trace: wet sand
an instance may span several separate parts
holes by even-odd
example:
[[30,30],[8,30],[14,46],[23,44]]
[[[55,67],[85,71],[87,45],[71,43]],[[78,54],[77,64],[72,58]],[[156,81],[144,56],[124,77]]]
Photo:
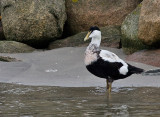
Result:
[[[87,71],[83,62],[85,48],[83,47],[71,48],[73,47],[66,47],[68,48],[63,48],[46,51],[39,51],[31,53],[8,54],[2,54],[1,52],[0,56],[9,56],[22,61],[20,62],[0,62],[0,82],[9,83],[15,83],[27,85],[40,86],[42,85],[47,86],[52,86],[73,87],[105,87],[106,83],[105,84],[105,79],[101,79],[94,76]],[[160,87],[160,76],[147,76],[137,75],[133,75],[125,79],[116,81],[113,83],[113,87]],[[138,67],[142,68],[146,70],[152,69],[156,69],[156,67],[134,62],[127,62]],[[126,55],[123,54],[122,50],[111,48],[105,48],[117,54],[120,58],[125,59]]]

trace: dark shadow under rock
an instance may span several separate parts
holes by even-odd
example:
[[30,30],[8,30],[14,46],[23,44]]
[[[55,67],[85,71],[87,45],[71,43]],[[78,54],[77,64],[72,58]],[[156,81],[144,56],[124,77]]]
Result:
[[5,40],[5,37],[3,32],[2,23],[0,19],[0,40]]

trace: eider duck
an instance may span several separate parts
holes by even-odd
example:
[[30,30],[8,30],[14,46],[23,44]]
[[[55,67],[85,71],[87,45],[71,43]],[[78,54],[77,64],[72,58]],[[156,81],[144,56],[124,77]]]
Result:
[[98,47],[100,47],[101,39],[101,32],[99,28],[95,26],[93,27],[91,27],[88,33],[84,39],[84,41],[91,39],[91,41],[85,52],[85,60],[84,60],[87,70],[96,76],[102,78],[106,79],[107,84],[107,88],[109,92],[111,92],[112,82],[116,80],[123,79],[133,74],[139,74],[143,72],[144,72],[144,70],[140,68],[135,67],[127,63],[121,59],[115,54],[107,50],[103,50]]

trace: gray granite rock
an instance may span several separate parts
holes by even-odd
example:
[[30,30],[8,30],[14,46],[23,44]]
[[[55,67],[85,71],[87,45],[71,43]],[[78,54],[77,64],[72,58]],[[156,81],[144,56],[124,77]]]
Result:
[[14,0],[1,0],[2,6],[2,21],[4,33],[7,40],[12,40],[22,42],[33,45],[43,44],[45,42],[52,40],[61,36],[63,31],[63,27],[66,20],[65,5],[65,1],[63,0]]

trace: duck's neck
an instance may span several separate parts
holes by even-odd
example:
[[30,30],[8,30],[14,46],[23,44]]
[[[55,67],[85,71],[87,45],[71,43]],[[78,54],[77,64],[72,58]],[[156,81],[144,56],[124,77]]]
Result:
[[94,52],[99,50],[100,45],[101,41],[101,37],[100,39],[95,38],[97,39],[92,38],[90,43],[88,47],[87,48],[88,51],[90,51]]
[[96,45],[99,49],[101,41],[101,37],[97,38],[92,38],[90,44],[91,45]]

